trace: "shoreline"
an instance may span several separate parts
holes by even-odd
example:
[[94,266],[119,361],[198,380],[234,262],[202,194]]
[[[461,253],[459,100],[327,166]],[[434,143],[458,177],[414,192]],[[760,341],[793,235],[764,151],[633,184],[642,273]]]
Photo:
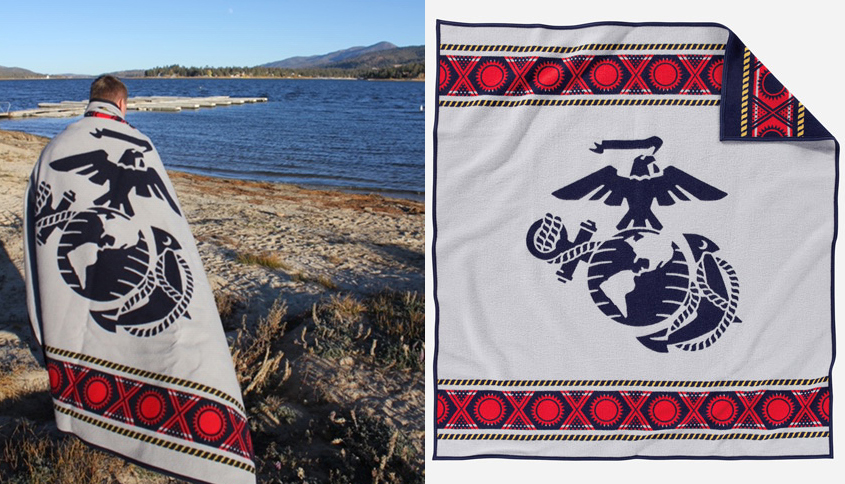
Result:
[[[295,184],[222,178],[166,169],[201,251],[213,287],[255,302],[243,314],[257,314],[283,290],[292,290],[288,302],[292,312],[304,311],[328,292],[337,291],[362,294],[373,293],[385,288],[422,291],[424,286],[424,201],[329,187],[309,187]],[[22,277],[22,207],[24,192],[32,167],[49,138],[18,131],[0,131],[0,227],[19,233],[9,238],[0,237],[0,244],[4,244]],[[277,254],[286,270],[268,270],[264,267],[238,264],[237,257],[246,254]],[[25,317],[25,308],[20,308],[9,316],[13,319]],[[13,296],[0,289],[0,299],[15,300],[20,294]],[[312,284],[320,277],[330,279],[332,284]]]
[[[172,168],[165,166],[168,173],[180,173],[217,179],[224,181],[237,181],[286,185],[311,190],[317,190],[330,192],[334,191],[343,193],[354,194],[376,195],[388,198],[418,202],[425,202],[425,191],[398,190],[382,189],[362,187],[300,183],[295,183],[282,181],[253,178],[238,178],[213,174],[199,170],[191,171],[180,167]],[[26,135],[44,139],[50,141],[50,137],[28,132],[23,130],[7,129],[0,122],[0,133],[22,133]]]
[[[372,79],[363,79],[348,77],[285,77],[263,76],[220,77],[209,76],[175,77],[148,77],[121,77],[122,80],[153,80],[179,79],[230,80],[273,79],[278,80],[319,80],[370,81],[381,82],[379,81],[392,82],[424,82],[426,78],[414,78],[410,79],[400,78]],[[4,78],[0,77],[0,81],[28,81],[75,80],[94,79],[98,76],[79,76],[75,77],[40,77],[18,78]]]
[[197,170],[193,171],[179,167],[171,168],[165,168],[170,173],[179,173],[194,176],[206,177],[223,181],[231,181],[275,184],[291,186],[307,190],[313,190],[344,193],[352,195],[375,195],[387,198],[417,202],[424,202],[425,198],[425,193],[412,191],[400,190],[391,190],[361,187],[299,183],[253,178],[242,178],[218,175]]

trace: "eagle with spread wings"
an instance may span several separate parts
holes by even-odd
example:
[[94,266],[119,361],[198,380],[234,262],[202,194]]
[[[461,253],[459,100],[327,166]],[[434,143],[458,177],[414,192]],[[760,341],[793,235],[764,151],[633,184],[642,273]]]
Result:
[[[657,165],[654,156],[643,154],[635,158],[629,176],[620,176],[616,168],[607,166],[554,192],[555,197],[566,200],[579,200],[587,197],[594,201],[603,200],[606,205],[620,206],[623,201],[627,202],[628,210],[616,227],[621,230],[631,227],[662,229],[662,225],[651,210],[655,199],[660,206],[674,205],[678,201],[689,201],[693,199],[709,201],[722,199],[728,194],[671,165],[662,169]],[[662,146],[662,140],[657,136],[642,140],[607,140],[597,144],[590,150],[600,154],[607,149],[636,149],[643,150],[652,149],[652,155]]]
[[120,210],[130,217],[135,215],[128,195],[134,190],[135,195],[148,198],[154,196],[159,199],[167,202],[176,213],[182,216],[175,200],[170,194],[161,177],[154,169],[146,166],[143,160],[143,153],[134,149],[127,149],[116,163],[108,159],[108,154],[104,149],[75,155],[54,161],[49,166],[58,171],[71,172],[88,177],[90,181],[98,185],[109,183],[109,189],[105,194],[94,201],[94,205],[102,205],[108,203],[108,207]]

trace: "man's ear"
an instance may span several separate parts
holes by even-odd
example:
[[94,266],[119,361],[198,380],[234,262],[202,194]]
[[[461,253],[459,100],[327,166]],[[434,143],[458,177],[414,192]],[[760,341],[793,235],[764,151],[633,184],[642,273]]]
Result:
[[120,99],[117,104],[117,105],[121,111],[121,112],[124,117],[126,116],[127,106],[127,101],[124,97],[124,99]]

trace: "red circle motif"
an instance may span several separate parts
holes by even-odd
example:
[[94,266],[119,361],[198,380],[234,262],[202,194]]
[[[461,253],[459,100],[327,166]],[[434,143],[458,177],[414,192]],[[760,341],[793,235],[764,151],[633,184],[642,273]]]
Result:
[[439,88],[442,89],[449,83],[451,76],[451,72],[450,70],[444,61],[441,61],[439,67]]
[[503,419],[505,407],[504,402],[500,397],[493,395],[488,395],[478,400],[475,406],[475,417],[482,423],[488,425],[494,425],[498,423]]
[[194,427],[198,434],[205,440],[216,440],[222,435],[226,427],[225,417],[222,411],[218,408],[211,406],[207,406],[200,409],[194,417]]
[[483,90],[492,91],[500,88],[505,82],[507,76],[506,71],[504,66],[494,61],[490,61],[482,65],[478,73],[477,77],[479,85]]
[[722,85],[723,67],[724,61],[722,60],[713,64],[710,68],[708,72],[708,76],[710,81],[717,89],[721,89]]
[[737,416],[737,412],[738,410],[736,402],[731,398],[724,396],[720,396],[711,401],[707,408],[707,416],[718,425],[729,425]]
[[613,425],[621,419],[622,410],[620,402],[615,398],[609,395],[605,395],[597,398],[593,403],[591,407],[591,415],[599,424],[608,426]]
[[438,395],[437,402],[437,420],[438,424],[442,423],[445,419],[447,414],[448,408],[448,404],[445,397],[442,395]]
[[148,391],[139,398],[136,411],[140,420],[145,423],[151,425],[157,423],[165,415],[165,403],[164,399],[159,393],[152,391]]
[[830,417],[830,401],[829,394],[825,394],[823,398],[819,404],[819,408],[823,416],[828,421]]
[[84,398],[89,406],[95,409],[103,407],[108,401],[111,394],[111,386],[105,378],[99,377],[93,377],[86,382],[84,389]]
[[681,72],[680,67],[673,61],[666,58],[655,63],[651,68],[649,72],[652,83],[660,90],[670,90],[675,88],[679,85],[681,78]]
[[554,425],[562,419],[564,411],[562,403],[558,399],[551,395],[545,395],[536,400],[532,407],[532,414],[539,423],[546,425]]
[[590,79],[595,86],[601,90],[612,90],[620,85],[622,78],[622,74],[621,69],[617,63],[611,60],[604,60],[595,65],[590,72]]
[[541,90],[553,90],[557,88],[562,84],[564,76],[563,69],[559,65],[552,63],[541,64],[536,73],[534,81],[535,86]]
[[62,381],[61,372],[57,365],[51,362],[48,366],[48,371],[49,381],[51,392],[55,393],[59,390]]
[[777,425],[785,423],[792,414],[794,409],[792,402],[782,395],[773,395],[764,401],[763,408],[765,418],[772,424]]
[[653,421],[657,426],[664,427],[670,426],[676,423],[680,418],[680,405],[675,399],[668,396],[662,396],[654,400],[649,407],[649,412]]

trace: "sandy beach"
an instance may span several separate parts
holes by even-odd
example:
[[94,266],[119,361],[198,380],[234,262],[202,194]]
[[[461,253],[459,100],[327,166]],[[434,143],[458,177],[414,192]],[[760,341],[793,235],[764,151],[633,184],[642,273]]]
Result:
[[[259,482],[411,482],[424,479],[423,450],[424,389],[422,364],[424,311],[424,203],[417,201],[303,188],[290,185],[237,181],[170,172],[213,288],[242,382],[256,448]],[[48,139],[18,132],[0,131],[0,388],[0,444],[7,443],[6,465],[0,452],[0,476],[34,479],[20,462],[28,455],[22,443],[25,432],[31,432],[57,455],[70,452],[92,453],[54,431],[47,377],[27,321],[23,275],[23,200],[27,177]],[[173,482],[103,454],[100,467],[107,464],[111,476],[97,482]],[[96,469],[81,469],[77,482],[97,478]]]

